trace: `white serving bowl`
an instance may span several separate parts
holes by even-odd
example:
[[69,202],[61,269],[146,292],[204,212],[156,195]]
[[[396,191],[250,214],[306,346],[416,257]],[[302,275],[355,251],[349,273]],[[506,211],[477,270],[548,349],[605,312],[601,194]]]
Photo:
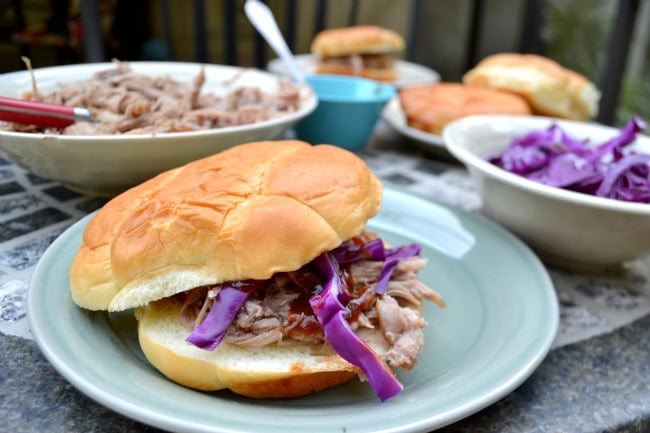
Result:
[[[573,137],[590,138],[592,143],[599,144],[618,133],[617,129],[593,123],[566,121],[541,117],[488,115],[469,117],[453,122],[444,129],[443,138],[448,151],[466,166],[476,185],[482,201],[482,211],[518,236],[539,254],[540,258],[549,264],[564,268],[586,271],[601,271],[608,270],[650,252],[650,204],[634,203],[599,197],[544,185],[509,172],[487,161],[486,157],[501,153],[510,143],[513,138],[533,131],[547,128],[552,122],[556,122]],[[638,151],[650,153],[650,137],[639,135],[633,146]]]
[[[310,87],[304,84],[301,89],[301,102],[297,111],[281,117],[252,124],[200,131],[138,135],[71,136],[0,131],[0,148],[8,158],[36,175],[61,182],[71,188],[91,195],[112,196],[161,172],[243,143],[277,138],[316,108],[318,101]],[[192,82],[204,65],[206,81],[201,91],[224,95],[239,85],[257,87],[269,94],[278,90],[278,77],[268,72],[229,66],[173,62],[128,62],[134,72],[155,77],[165,75],[182,82]],[[59,83],[88,80],[94,72],[111,68],[112,63],[94,63],[35,69],[34,75],[40,91],[53,91]],[[27,70],[0,75],[0,95],[19,98],[25,90],[31,89],[31,78]]]

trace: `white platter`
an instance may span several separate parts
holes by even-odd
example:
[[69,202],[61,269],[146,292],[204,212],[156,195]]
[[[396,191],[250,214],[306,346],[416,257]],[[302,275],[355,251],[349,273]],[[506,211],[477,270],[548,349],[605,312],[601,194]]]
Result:
[[[414,84],[423,84],[432,83],[440,81],[440,76],[438,72],[422,65],[397,59],[396,64],[398,75],[396,81],[388,82],[398,88]],[[296,55],[296,62],[301,71],[306,75],[315,74],[315,56],[308,55]],[[281,60],[276,58],[270,61],[267,67],[269,71],[279,75],[286,75],[289,73]]]

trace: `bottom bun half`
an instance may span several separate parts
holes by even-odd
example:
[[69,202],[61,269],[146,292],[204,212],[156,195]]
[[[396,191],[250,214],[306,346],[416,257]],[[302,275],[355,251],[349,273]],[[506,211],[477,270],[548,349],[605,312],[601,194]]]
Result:
[[137,309],[138,333],[140,345],[148,361],[166,377],[184,386],[204,391],[213,391],[227,389],[244,396],[258,398],[286,398],[302,396],[346,383],[358,375],[355,367],[343,360],[327,345],[312,346],[300,345],[289,345],[285,346],[271,345],[253,348],[242,348],[223,343],[213,351],[201,349],[185,341],[189,333],[180,320],[181,303],[173,298],[167,298]]
[[378,81],[383,81],[387,82],[394,81],[398,78],[398,71],[394,68],[386,68],[382,69],[365,67],[361,68],[355,68],[349,65],[325,63],[319,62],[316,66],[316,72],[319,74],[328,74],[354,76],[370,79]]

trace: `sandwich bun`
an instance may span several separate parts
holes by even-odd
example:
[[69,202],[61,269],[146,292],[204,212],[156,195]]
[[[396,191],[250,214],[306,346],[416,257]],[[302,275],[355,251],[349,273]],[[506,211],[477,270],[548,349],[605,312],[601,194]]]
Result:
[[597,116],[600,93],[592,82],[582,75],[564,67],[549,58],[532,54],[501,53],[486,57],[473,68],[464,74],[462,81],[469,86],[507,91],[518,95],[526,99],[535,114],[584,121]]
[[323,252],[330,250],[363,231],[368,219],[379,211],[382,192],[381,184],[357,155],[335,146],[310,144],[300,141],[287,140],[249,143],[165,172],[123,193],[106,204],[89,223],[83,234],[82,244],[70,268],[70,282],[73,301],[85,309],[119,311],[137,307],[201,286],[248,279],[268,280],[274,273],[297,270]]
[[340,385],[358,376],[356,368],[339,357],[328,345],[276,345],[247,348],[242,348],[223,342],[213,351],[201,349],[186,342],[188,331],[178,319],[181,303],[170,297],[135,310],[138,321],[138,338],[142,349],[149,362],[168,378],[187,387],[204,391],[213,391],[228,389],[238,394],[255,398],[290,398],[304,395]]
[[409,126],[433,134],[440,135],[447,124],[454,120],[471,115],[486,114],[499,114],[528,115],[532,113],[525,99],[513,94],[491,89],[466,86],[460,83],[441,82],[433,84],[406,86],[399,91],[399,100]]
[[314,37],[311,46],[311,52],[316,55],[322,58],[347,56],[357,54],[382,54],[402,51],[405,47],[405,42],[401,35],[392,30],[372,25],[365,25],[363,26],[355,26],[340,28],[327,29],[320,32]]

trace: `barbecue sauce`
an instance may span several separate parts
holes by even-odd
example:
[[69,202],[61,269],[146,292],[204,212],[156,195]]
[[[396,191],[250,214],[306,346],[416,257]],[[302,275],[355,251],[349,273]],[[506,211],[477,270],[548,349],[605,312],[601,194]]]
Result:
[[[294,272],[289,272],[288,276],[295,286],[299,294],[290,304],[289,323],[285,328],[290,337],[291,332],[298,332],[304,335],[322,334],[322,328],[314,314],[309,301],[312,296],[322,290],[322,284],[320,278],[309,265]],[[346,306],[348,317],[348,322],[352,323],[358,320],[360,314],[372,307],[376,299],[374,292],[367,292],[374,289],[371,285],[358,285],[349,271],[349,266],[341,265],[340,271],[351,295],[351,300]]]
[[291,303],[290,307],[288,324],[285,328],[291,332],[297,332],[306,335],[322,334],[322,328],[314,314],[309,301],[313,294],[322,289],[321,283],[318,277],[309,266],[306,266],[296,271],[288,273],[288,276],[296,288],[299,294]]

